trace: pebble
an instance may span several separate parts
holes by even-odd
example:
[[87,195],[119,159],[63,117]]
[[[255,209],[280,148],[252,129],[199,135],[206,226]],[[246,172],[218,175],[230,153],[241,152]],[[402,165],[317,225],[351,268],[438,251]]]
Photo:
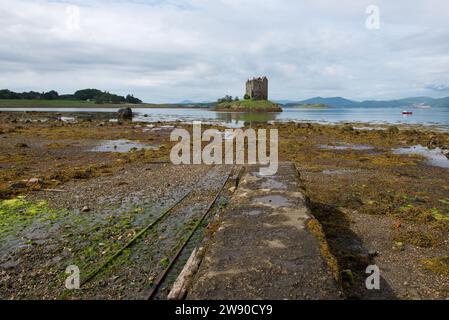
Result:
[[369,256],[371,257],[375,257],[379,255],[379,252],[375,250],[370,250],[368,253]]
[[37,178],[32,178],[28,180],[28,183],[31,184],[42,184],[43,182],[41,179]]
[[88,206],[84,206],[81,210],[81,212],[89,212],[91,210]]
[[1,268],[7,269],[11,269],[16,268],[19,264],[20,263],[17,259],[16,261],[11,260],[7,262],[0,265]]

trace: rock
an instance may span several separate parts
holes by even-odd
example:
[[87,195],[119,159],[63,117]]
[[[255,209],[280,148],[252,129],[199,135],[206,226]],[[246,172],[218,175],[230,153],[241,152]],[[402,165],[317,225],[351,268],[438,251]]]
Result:
[[441,143],[440,142],[437,138],[433,137],[432,137],[427,144],[427,147],[431,149],[438,147]]
[[234,193],[236,189],[236,187],[232,187],[228,189],[230,190],[229,191],[232,193]]
[[392,126],[388,128],[388,133],[391,134],[397,134],[401,131],[397,128],[399,127],[393,126]]
[[20,262],[18,260],[14,261],[15,260],[12,260],[8,261],[0,265],[0,268],[5,269],[13,269],[17,267],[18,266]]
[[32,178],[28,180],[28,184],[43,184],[43,180],[42,180],[38,178]]
[[20,148],[28,148],[28,145],[24,143],[17,143],[15,146],[15,147]]
[[369,257],[375,257],[379,255],[379,252],[375,250],[370,250],[368,253]]
[[65,247],[64,248],[62,251],[61,255],[64,257],[66,257],[71,256],[72,252],[73,251],[69,248]]
[[449,150],[444,150],[442,151],[443,155],[445,155],[449,160]]
[[402,242],[395,242],[395,248],[401,251],[402,251],[406,248],[404,248],[404,243]]
[[342,280],[347,282],[351,284],[355,283],[354,282],[354,276],[351,270],[349,269],[344,269],[346,270],[342,270],[341,274],[342,278]]
[[51,260],[53,264],[56,264],[60,262],[63,258],[64,257],[58,256],[55,257]]
[[91,210],[88,206],[84,206],[81,210],[81,212],[87,212],[91,211]]
[[14,190],[23,189],[27,187],[25,183],[21,182],[16,182],[18,183],[14,183],[9,186],[8,189]]
[[354,130],[354,128],[350,125],[345,125],[341,128],[341,132],[353,132]]
[[118,119],[127,120],[132,120],[133,116],[133,113],[131,108],[129,107],[121,109],[118,112]]

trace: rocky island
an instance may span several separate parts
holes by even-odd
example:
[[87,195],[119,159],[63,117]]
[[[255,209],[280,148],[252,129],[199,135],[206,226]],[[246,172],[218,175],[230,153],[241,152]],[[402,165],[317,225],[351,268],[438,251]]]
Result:
[[279,104],[266,100],[245,100],[241,101],[229,101],[218,103],[214,108],[215,111],[242,112],[281,112],[283,111]]
[[246,85],[246,92],[244,96],[244,100],[240,101],[237,96],[235,99],[228,95],[223,98],[219,99],[214,108],[217,111],[240,112],[282,112],[282,109],[279,104],[272,102],[268,100],[268,79],[265,77],[254,78],[251,80],[247,80]]

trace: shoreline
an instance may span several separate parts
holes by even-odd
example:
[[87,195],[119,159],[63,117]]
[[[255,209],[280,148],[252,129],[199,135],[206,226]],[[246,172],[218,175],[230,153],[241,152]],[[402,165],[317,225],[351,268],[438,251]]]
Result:
[[[357,130],[386,130],[392,126],[405,129],[419,129],[432,130],[442,132],[449,132],[449,124],[425,123],[393,123],[374,121],[352,121],[326,122],[318,120],[292,120],[288,119],[282,120],[255,120],[254,123],[278,124],[293,123],[297,124],[308,123],[319,125],[339,126],[344,125],[351,125]],[[25,121],[37,118],[46,119],[58,118],[62,114],[82,120],[87,118],[109,120],[116,122],[116,110],[106,111],[89,111],[91,110],[79,111],[67,110],[68,108],[60,108],[65,110],[52,110],[48,111],[38,110],[3,110],[0,106],[0,116],[13,119],[17,116],[19,112],[22,113],[21,118],[15,121]],[[162,122],[168,124],[172,124],[181,122],[191,124],[192,120],[185,121],[183,120],[157,119],[151,120],[151,114],[147,117],[142,114],[138,114],[144,118],[136,119],[136,112],[132,123],[139,124],[145,124]],[[279,112],[258,112],[250,113],[243,111],[228,111],[214,110],[207,108],[188,108],[208,111],[221,114],[250,114],[259,115],[268,114],[273,115],[282,114]],[[213,124],[226,126],[226,120],[212,119],[193,120],[194,121],[203,121],[209,124]],[[24,119],[24,115],[29,115],[29,119]],[[166,108],[169,109],[185,109],[183,108]],[[244,120],[233,119],[232,120],[242,121]]]
[[143,104],[138,105],[128,104],[123,104],[119,105],[115,104],[103,104],[81,105],[73,105],[75,106],[63,105],[59,106],[55,105],[47,105],[49,106],[41,105],[37,106],[23,105],[4,105],[0,104],[0,112],[2,112],[2,109],[49,109],[53,108],[58,109],[77,109],[75,108],[84,109],[119,109],[129,107],[133,109],[208,109],[211,107],[205,106],[194,106],[172,105]]

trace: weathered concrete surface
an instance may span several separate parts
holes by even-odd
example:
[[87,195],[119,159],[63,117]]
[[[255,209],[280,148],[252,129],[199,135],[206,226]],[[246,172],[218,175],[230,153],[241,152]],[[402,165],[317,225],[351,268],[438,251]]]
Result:
[[239,187],[231,201],[225,214],[221,225],[217,231],[202,262],[193,285],[188,294],[186,299],[339,299],[341,294],[328,266],[321,256],[318,240],[309,233],[305,224],[311,217],[303,195],[300,190],[299,178],[293,165],[289,163],[281,163],[277,175],[269,177],[259,176],[257,167],[248,167]]

